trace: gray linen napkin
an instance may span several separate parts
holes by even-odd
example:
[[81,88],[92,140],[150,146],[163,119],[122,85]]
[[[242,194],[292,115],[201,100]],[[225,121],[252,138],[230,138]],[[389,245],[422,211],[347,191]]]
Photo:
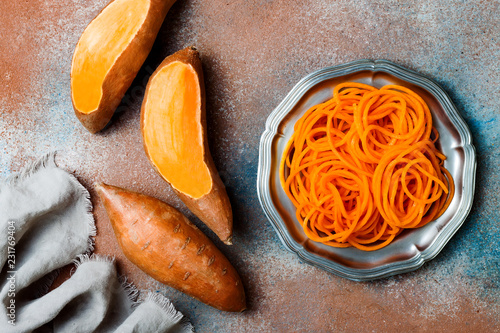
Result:
[[[88,192],[73,176],[56,166],[53,154],[49,154],[0,184],[0,303],[0,332],[30,332],[43,326],[54,332],[137,332],[194,332],[193,326],[174,307],[169,300],[160,294],[149,293],[139,302],[134,301],[138,292],[132,285],[118,279],[113,259],[88,255],[93,249],[93,238],[96,234]],[[77,268],[72,277],[51,292],[46,293],[59,269],[73,262],[77,262]]]

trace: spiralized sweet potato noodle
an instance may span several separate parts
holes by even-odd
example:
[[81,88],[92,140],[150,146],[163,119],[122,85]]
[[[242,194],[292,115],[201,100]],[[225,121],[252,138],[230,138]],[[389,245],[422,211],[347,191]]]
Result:
[[336,247],[354,247],[367,251],[377,250],[386,246],[404,229],[421,227],[442,215],[449,205],[454,195],[454,183],[451,175],[443,166],[446,157],[436,149],[435,143],[439,135],[433,125],[430,111],[424,100],[410,89],[396,85],[387,85],[379,89],[362,83],[346,82],[335,87],[332,99],[310,108],[295,124],[294,132],[285,149],[281,160],[280,173],[281,185],[296,208],[296,216],[309,239]]

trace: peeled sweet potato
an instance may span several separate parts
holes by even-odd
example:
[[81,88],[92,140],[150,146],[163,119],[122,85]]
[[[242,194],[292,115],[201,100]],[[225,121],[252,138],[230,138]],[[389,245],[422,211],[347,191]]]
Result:
[[107,212],[119,244],[126,257],[146,273],[160,282],[177,289],[207,304],[221,310],[236,312],[243,311],[246,307],[245,294],[240,277],[228,260],[206,236],[181,213],[167,204],[157,199],[116,187],[104,184],[97,184],[96,189]]
[[85,29],[77,45],[73,56],[71,74],[71,86],[73,106],[76,115],[83,125],[92,133],[98,132],[106,126],[120,102],[152,48],[156,36],[168,11],[176,0],[114,0],[105,7],[101,12]]
[[198,51],[193,47],[188,47],[166,58],[151,76],[147,85],[141,112],[141,129],[145,152],[156,171],[166,180],[189,209],[195,214],[227,244],[231,244],[233,223],[231,206],[224,186],[217,171],[210,153],[206,133],[205,93],[202,69]]

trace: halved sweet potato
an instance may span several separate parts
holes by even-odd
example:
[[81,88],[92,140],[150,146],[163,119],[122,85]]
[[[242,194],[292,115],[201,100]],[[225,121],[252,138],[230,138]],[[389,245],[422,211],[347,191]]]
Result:
[[211,157],[206,136],[205,94],[202,69],[198,51],[193,47],[189,47],[166,58],[152,75],[147,86],[141,112],[141,127],[145,151],[154,168],[170,185],[191,211],[195,214],[227,244],[231,244],[232,236],[232,213],[228,196]]
[[176,0],[114,0],[89,24],[83,33],[77,45],[73,56],[71,74],[71,85],[73,106],[77,117],[88,130],[93,133],[98,132],[106,126],[120,102],[152,48],[156,36],[168,11]]
[[108,214],[119,244],[126,257],[146,273],[155,279],[220,310],[237,312],[246,309],[245,294],[240,277],[228,260],[206,236],[181,213],[167,204],[157,199],[116,187],[104,184],[97,184],[96,189]]

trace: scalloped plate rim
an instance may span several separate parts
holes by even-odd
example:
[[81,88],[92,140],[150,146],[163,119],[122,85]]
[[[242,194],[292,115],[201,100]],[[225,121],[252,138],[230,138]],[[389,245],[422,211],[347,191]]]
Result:
[[[257,192],[259,201],[264,212],[281,242],[289,252],[295,253],[302,261],[348,279],[356,281],[365,281],[377,279],[412,271],[418,269],[425,263],[435,258],[463,224],[472,208],[475,185],[475,176],[477,163],[475,149],[472,143],[472,136],[468,127],[448,95],[437,83],[417,72],[403,67],[385,59],[374,60],[362,59],[339,65],[322,68],[307,75],[298,82],[266,119],[265,129],[260,139],[257,181]],[[464,151],[464,183],[464,195],[458,207],[457,214],[440,231],[430,246],[422,251],[417,249],[415,255],[407,260],[390,263],[367,269],[347,267],[337,262],[316,255],[308,251],[290,236],[280,216],[269,197],[269,186],[265,186],[271,176],[268,167],[272,158],[265,156],[270,154],[270,148],[274,137],[277,133],[278,126],[291,109],[288,105],[295,105],[306,92],[316,84],[329,79],[366,70],[385,72],[398,78],[421,87],[430,92],[441,104],[445,113],[459,133]]]

